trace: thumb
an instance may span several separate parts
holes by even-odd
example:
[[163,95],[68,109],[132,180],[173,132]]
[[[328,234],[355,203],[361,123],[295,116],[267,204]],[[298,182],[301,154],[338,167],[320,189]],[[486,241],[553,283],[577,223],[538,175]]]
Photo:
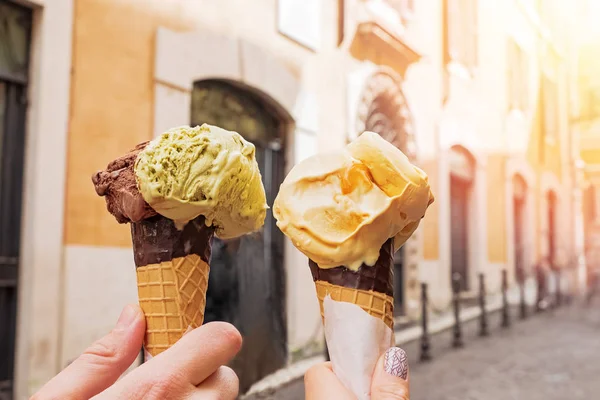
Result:
[[385,352],[380,358],[376,366],[371,385],[371,400],[409,400],[408,362],[405,351],[397,347],[392,347]]
[[140,307],[136,305],[128,305],[123,310],[114,329],[108,334],[91,345],[80,356],[42,388],[33,398],[41,400],[67,398],[70,399],[89,399],[112,385],[127,369],[135,360],[142,346],[145,329],[145,321],[143,313]]

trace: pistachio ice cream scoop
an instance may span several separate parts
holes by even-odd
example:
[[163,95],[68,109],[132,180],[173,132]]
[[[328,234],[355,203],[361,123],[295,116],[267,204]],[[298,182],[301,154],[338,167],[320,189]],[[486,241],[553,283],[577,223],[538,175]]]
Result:
[[207,225],[215,226],[215,234],[222,239],[232,238],[258,229],[263,225],[267,209],[266,198],[258,165],[255,159],[255,146],[237,133],[214,126],[204,124],[199,127],[180,127],[171,129],[152,142],[139,153],[134,168],[139,190],[146,202],[158,213],[174,221],[177,226],[181,226],[200,215],[204,215]]

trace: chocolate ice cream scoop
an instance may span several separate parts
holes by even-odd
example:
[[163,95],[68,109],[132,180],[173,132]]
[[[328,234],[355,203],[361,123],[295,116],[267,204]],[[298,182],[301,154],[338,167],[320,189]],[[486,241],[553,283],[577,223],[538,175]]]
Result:
[[143,198],[138,189],[134,171],[134,165],[138,155],[148,144],[148,142],[144,142],[139,144],[125,155],[109,163],[106,170],[97,172],[91,177],[96,191],[99,196],[104,196],[106,200],[108,210],[116,219],[120,223],[138,222],[144,219],[149,218],[157,214]]

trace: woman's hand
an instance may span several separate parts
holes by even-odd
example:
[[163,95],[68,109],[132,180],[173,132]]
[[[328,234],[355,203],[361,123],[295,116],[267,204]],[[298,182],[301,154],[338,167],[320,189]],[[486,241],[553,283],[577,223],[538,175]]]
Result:
[[113,331],[90,346],[83,354],[49,382],[37,393],[33,396],[32,400],[61,399],[88,399],[97,395],[96,399],[234,399],[238,396],[239,385],[237,375],[225,365],[240,350],[242,340],[238,331],[230,324],[218,322],[207,324],[188,333],[171,348],[155,357],[130,373],[115,384],[117,380],[135,360],[141,348],[145,329],[144,315],[138,305],[125,307]]
[[[406,353],[401,349],[397,347],[392,347],[385,352],[380,358],[375,369],[371,386],[371,400],[409,400],[409,391],[408,368]],[[338,379],[332,369],[331,363],[327,362],[314,366],[306,373],[305,378],[306,400],[323,400],[327,399],[350,400],[355,400],[356,398]]]

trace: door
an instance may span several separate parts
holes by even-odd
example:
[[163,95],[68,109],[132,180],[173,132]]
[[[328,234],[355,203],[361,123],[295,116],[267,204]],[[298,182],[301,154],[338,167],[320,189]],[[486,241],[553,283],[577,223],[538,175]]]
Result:
[[[238,328],[244,337],[243,348],[231,365],[240,378],[240,393],[244,392],[255,382],[285,365],[287,354],[285,315],[285,279],[283,269],[283,235],[276,226],[271,209],[268,209],[264,227],[260,231],[238,238],[225,241],[215,238],[213,242],[205,318],[206,322],[218,320],[230,322]],[[283,130],[281,122],[263,101],[247,90],[224,81],[201,81],[195,85],[192,97],[192,125],[207,123],[237,132],[256,146],[256,155],[267,197],[267,202],[271,206],[284,177]]]
[[548,228],[547,232],[548,254],[548,260],[550,264],[550,268],[555,269],[557,268],[555,259],[557,251],[556,244],[556,195],[551,190],[547,195],[547,201],[548,207],[547,211],[548,215]]
[[404,277],[405,249],[403,245],[395,254],[394,257],[394,316],[401,316],[405,314],[405,294]]
[[451,210],[451,269],[452,275],[460,274],[460,278],[461,290],[465,291],[469,290],[469,281],[468,276],[469,272],[468,253],[468,197],[469,183],[462,179],[451,176],[450,200]]
[[18,290],[18,278],[21,220],[22,187],[24,164],[25,124],[28,60],[31,23],[31,13],[29,9],[14,5],[4,0],[0,0],[0,400],[11,399],[13,390],[16,322]]
[[515,271],[515,275],[518,281],[522,282],[525,276],[524,254],[525,247],[524,242],[524,199],[515,196],[513,200],[514,214],[514,249]]

